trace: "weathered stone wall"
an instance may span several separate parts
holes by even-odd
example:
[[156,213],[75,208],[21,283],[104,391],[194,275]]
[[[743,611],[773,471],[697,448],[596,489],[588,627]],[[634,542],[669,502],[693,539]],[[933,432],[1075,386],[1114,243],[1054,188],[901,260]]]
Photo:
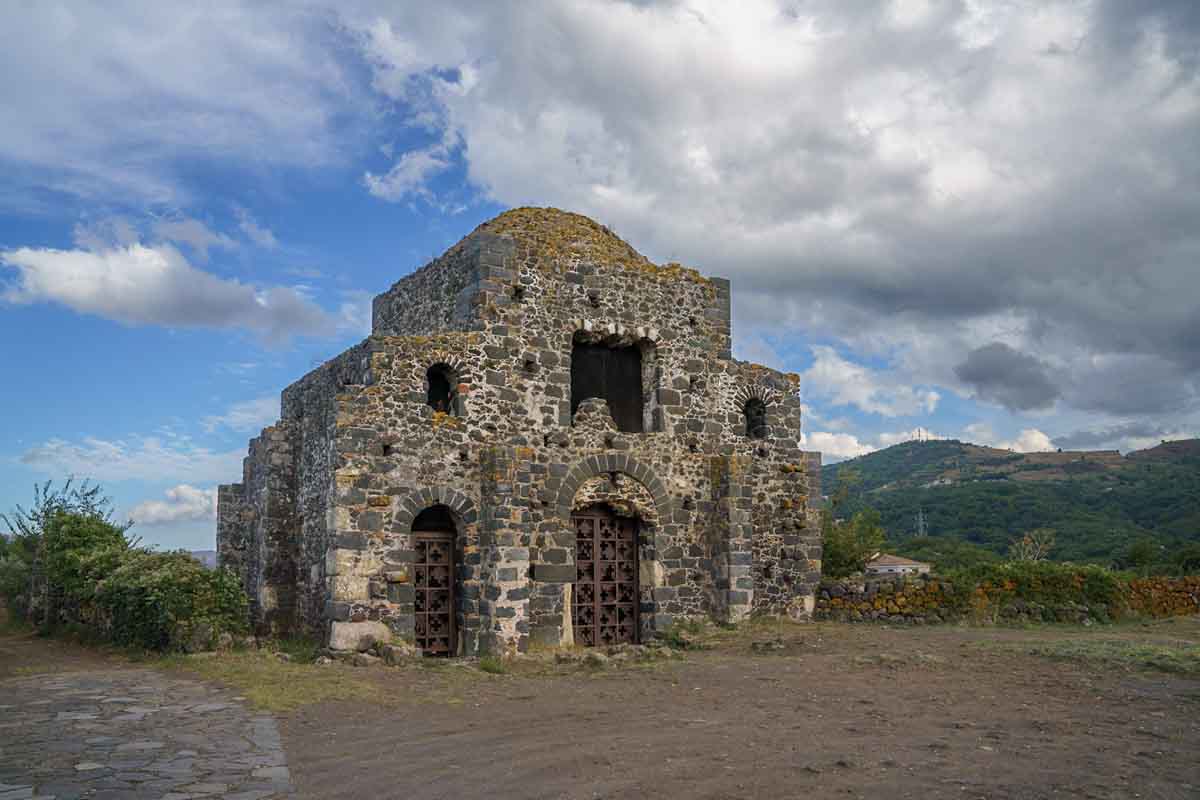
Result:
[[845,622],[935,623],[962,619],[987,623],[999,622],[1016,623],[1040,622],[1081,623],[1087,621],[1108,621],[1128,616],[1158,618],[1200,613],[1200,576],[1158,577],[1121,581],[1109,601],[1088,603],[1082,591],[1070,597],[1054,592],[1044,597],[1020,597],[1013,594],[1014,587],[989,581],[973,586],[957,587],[945,579],[934,575],[885,577],[865,581],[823,581],[817,593],[815,619]]
[[1184,576],[1175,578],[1155,577],[1130,581],[1127,588],[1126,599],[1129,609],[1134,614],[1151,617],[1161,617],[1200,614],[1200,576]]
[[[736,621],[753,612],[808,614],[821,567],[816,513],[818,455],[800,451],[801,410],[796,376],[730,359],[729,284],[675,265],[655,266],[609,232],[583,216],[521,208],[487,223],[437,261],[400,282],[375,301],[375,335],[286,390],[283,413],[294,470],[295,565],[303,596],[295,605],[301,622],[382,620],[402,636],[412,633],[411,522],[422,509],[439,502],[452,508],[459,533],[460,635],[462,652],[522,650],[530,641],[557,645],[570,640],[570,585],[574,578],[574,539],[570,511],[601,496],[637,510],[640,524],[642,636],[649,636],[679,616],[709,615]],[[571,419],[571,360],[573,341],[640,348],[647,433],[618,432],[604,402],[585,402]],[[427,369],[445,363],[455,372],[456,414],[436,413],[427,404]],[[743,407],[751,397],[765,403],[767,428],[762,439],[748,437]],[[247,508],[260,502],[262,479],[244,480]],[[248,565],[252,585],[270,558]],[[263,457],[251,448],[255,472]]]
[[497,284],[487,283],[491,266],[502,272],[503,260],[512,246],[508,240],[484,234],[478,234],[461,241],[439,258],[399,281],[373,301],[373,335],[405,335],[420,336],[451,331],[464,331],[474,329],[477,318],[475,307],[480,290]]
[[218,563],[234,571],[241,579],[244,586],[249,586],[249,555],[251,518],[245,506],[245,493],[243,483],[220,486],[218,490],[218,509],[216,538]]
[[[221,560],[239,539],[245,541],[243,566],[252,614],[257,629],[263,632],[288,633],[295,629],[296,619],[298,540],[296,528],[296,474],[289,423],[281,422],[263,430],[262,435],[250,441],[249,454],[244,461],[240,511],[244,526],[240,535],[232,526],[224,528],[227,539],[218,541],[218,556]],[[229,520],[233,513],[219,506],[219,516]],[[218,502],[231,497],[231,492],[219,492]]]
[[868,581],[827,581],[822,583],[817,593],[815,619],[847,622],[934,623],[962,618],[964,611],[962,603],[956,600],[953,587],[941,579],[930,575],[900,576]]
[[296,464],[297,543],[296,548],[297,593],[294,623],[300,630],[314,630],[322,626],[328,593],[326,578],[326,558],[331,545],[333,508],[337,399],[349,386],[352,394],[369,381],[370,348],[365,344],[350,349],[285,389],[282,396],[281,411],[283,419],[289,422],[292,435],[290,443]]

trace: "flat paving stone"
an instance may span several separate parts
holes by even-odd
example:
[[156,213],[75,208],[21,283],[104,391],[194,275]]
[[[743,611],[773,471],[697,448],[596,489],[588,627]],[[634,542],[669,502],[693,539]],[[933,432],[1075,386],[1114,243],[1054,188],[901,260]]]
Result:
[[69,798],[172,798],[235,797],[247,800],[273,800],[293,793],[275,718],[244,707],[242,698],[217,687],[144,669],[101,670],[0,679],[0,800],[65,800]]

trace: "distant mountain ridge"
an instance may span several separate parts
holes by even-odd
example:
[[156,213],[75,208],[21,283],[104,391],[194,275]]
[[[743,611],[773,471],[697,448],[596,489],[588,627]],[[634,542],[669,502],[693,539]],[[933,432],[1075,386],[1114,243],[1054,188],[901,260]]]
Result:
[[921,487],[927,488],[981,480],[1007,480],[1027,482],[1059,481],[1108,475],[1148,463],[1181,464],[1200,459],[1200,439],[1189,439],[1162,443],[1152,448],[1131,452],[1123,456],[1116,450],[1019,453],[955,440],[910,441],[834,464],[826,465],[822,471],[822,485],[827,488],[836,485],[839,471],[847,468],[856,470],[863,478],[862,491]]
[[852,470],[862,479],[851,488],[842,517],[868,504],[880,510],[891,544],[902,544],[924,530],[929,536],[944,537],[974,544],[1002,555],[1012,539],[1035,527],[1051,527],[1058,532],[1058,545],[1051,557],[1063,560],[1113,562],[1137,539],[1150,539],[1165,549],[1200,540],[1200,438],[1168,442],[1122,456],[1118,451],[1079,451],[1023,454],[954,440],[908,442],[822,468],[824,494],[833,495],[844,471]]

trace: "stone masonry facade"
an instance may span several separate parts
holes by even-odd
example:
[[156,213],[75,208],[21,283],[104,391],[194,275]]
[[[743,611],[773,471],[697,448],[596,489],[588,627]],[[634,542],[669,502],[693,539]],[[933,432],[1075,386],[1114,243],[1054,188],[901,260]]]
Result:
[[330,634],[332,626],[382,622],[400,639],[414,636],[414,522],[432,510],[453,523],[454,654],[498,654],[574,644],[571,605],[576,572],[576,534],[571,514],[593,506],[637,521],[637,638],[645,641],[677,620],[702,617],[733,623],[755,613],[809,617],[820,576],[821,548],[817,509],[820,456],[801,449],[801,408],[797,377],[731,357],[730,283],[672,264],[654,265],[607,229],[580,214],[522,207],[485,223],[438,258],[374,299],[372,335],[283,390],[281,420],[251,440],[240,483],[219,487],[217,533],[219,562],[243,577],[259,632]]

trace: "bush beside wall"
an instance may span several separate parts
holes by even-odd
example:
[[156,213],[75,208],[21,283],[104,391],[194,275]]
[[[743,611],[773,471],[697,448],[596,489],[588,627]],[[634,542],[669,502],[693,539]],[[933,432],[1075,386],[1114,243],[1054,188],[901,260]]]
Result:
[[90,638],[155,650],[205,651],[217,645],[224,634],[242,634],[248,630],[248,601],[238,576],[224,570],[209,570],[185,552],[156,552],[131,545],[123,529],[99,514],[59,511],[43,515],[36,530],[21,534],[21,549],[9,548],[0,562],[0,590],[10,611],[26,621],[47,631],[66,626]]
[[815,618],[850,622],[879,621],[920,624],[959,620],[978,622],[1046,622],[1081,623],[1089,620],[1103,622],[1126,617],[1162,617],[1200,613],[1200,577],[1130,579],[1120,574],[1099,567],[1039,562],[1020,562],[982,566],[941,576],[910,576],[867,581],[825,581],[818,591]]
[[209,570],[184,551],[163,553],[133,549],[112,572],[97,584],[95,598],[100,623],[108,638],[116,643],[158,650],[202,651],[215,648],[222,634],[246,633],[249,617],[248,602],[239,578],[227,570]]

